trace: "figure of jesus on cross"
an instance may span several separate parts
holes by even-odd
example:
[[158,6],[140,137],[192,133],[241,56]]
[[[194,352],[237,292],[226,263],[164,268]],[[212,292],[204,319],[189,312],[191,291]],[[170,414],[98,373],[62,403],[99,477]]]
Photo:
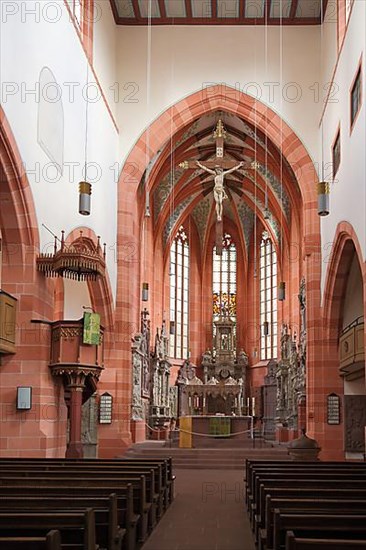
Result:
[[205,171],[214,176],[214,186],[213,191],[216,204],[217,221],[222,221],[223,204],[223,200],[228,199],[224,186],[224,176],[233,172],[244,166],[245,163],[242,161],[237,165],[225,171],[224,171],[222,167],[216,165],[214,169],[209,168],[198,161],[196,161],[197,166],[198,166]]

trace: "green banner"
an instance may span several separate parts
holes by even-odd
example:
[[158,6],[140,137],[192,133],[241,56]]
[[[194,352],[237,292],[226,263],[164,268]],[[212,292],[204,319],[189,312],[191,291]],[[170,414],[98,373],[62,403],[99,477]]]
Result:
[[84,312],[84,317],[83,343],[91,345],[100,345],[100,315],[97,313]]
[[209,434],[212,435],[224,437],[230,436],[231,430],[231,425],[230,418],[224,417],[213,417],[209,419]]

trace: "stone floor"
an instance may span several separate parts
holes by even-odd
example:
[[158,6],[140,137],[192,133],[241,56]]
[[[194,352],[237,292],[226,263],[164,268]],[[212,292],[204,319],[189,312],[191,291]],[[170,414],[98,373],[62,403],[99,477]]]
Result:
[[254,550],[255,547],[243,499],[243,470],[183,470],[175,470],[176,480],[176,495],[174,501],[144,546],[141,550]]

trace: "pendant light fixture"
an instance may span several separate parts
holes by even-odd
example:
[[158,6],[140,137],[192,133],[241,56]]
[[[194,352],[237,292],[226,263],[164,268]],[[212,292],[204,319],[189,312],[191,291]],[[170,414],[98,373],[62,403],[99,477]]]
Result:
[[147,282],[143,282],[142,285],[142,301],[147,302],[149,298],[149,285]]
[[[146,162],[145,181],[145,207],[144,216],[142,220],[142,251],[141,274],[141,278],[144,282],[142,284],[142,289],[141,300],[146,303],[149,299],[149,283],[145,280],[146,270],[146,249],[148,246],[148,220],[145,218],[150,218],[149,189],[149,177],[151,164],[151,160],[149,159],[150,149],[150,126],[149,124],[147,131],[145,155]],[[150,114],[150,98],[151,76],[151,5],[149,5],[148,22],[147,58],[146,77],[147,83],[146,90],[146,94],[147,113]]]
[[[318,210],[318,216],[323,217],[328,216],[330,212],[330,184],[325,181],[324,174],[324,131],[323,120],[324,112],[321,121],[321,177],[322,181],[317,184]],[[321,2],[321,64],[323,64],[323,52],[322,48],[323,42],[323,26],[324,22],[323,11],[323,2]]]
[[86,105],[85,116],[85,139],[84,162],[84,177],[85,181],[81,181],[79,184],[79,214],[86,216],[91,214],[91,198],[92,188],[91,184],[87,180],[87,158],[88,136],[88,106],[89,102],[88,97],[89,73],[89,63],[87,59],[86,93],[85,96]]
[[[283,137],[282,126],[282,115],[281,117],[281,133],[280,156],[280,223],[280,240],[281,266],[281,272],[283,277],[284,271],[284,249],[283,226],[283,156],[282,141]],[[283,37],[282,16],[282,12],[281,10],[280,33],[280,73],[281,89],[283,89],[282,85],[283,77],[282,79],[283,63]],[[283,302],[286,298],[286,284],[283,280],[279,282],[278,289],[278,300]],[[281,97],[281,114],[283,111],[283,107],[282,94]]]

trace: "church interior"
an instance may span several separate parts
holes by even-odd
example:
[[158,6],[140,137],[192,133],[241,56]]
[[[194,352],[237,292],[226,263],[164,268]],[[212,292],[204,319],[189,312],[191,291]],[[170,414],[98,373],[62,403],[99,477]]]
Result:
[[[1,3],[0,208],[0,449],[0,517],[0,547],[6,549],[65,548],[63,526],[39,543],[12,540],[10,512],[17,510],[16,498],[33,500],[35,512],[70,497],[64,478],[56,494],[44,483],[37,498],[22,475],[53,475],[77,477],[83,471],[103,478],[110,498],[113,471],[124,490],[112,507],[130,491],[140,495],[142,475],[147,494],[155,482],[158,497],[148,513],[143,506],[123,529],[109,527],[107,542],[92,541],[72,548],[145,550],[270,548],[302,549],[296,526],[272,533],[263,512],[259,486],[266,460],[273,475],[311,477],[320,496],[325,478],[332,475],[332,491],[339,482],[351,494],[323,496],[358,503],[328,512],[365,514],[366,406],[365,364],[366,260],[366,119],[365,104],[366,4],[365,0],[6,0]],[[174,486],[183,503],[198,491],[188,524],[199,514],[208,520],[226,505],[232,508],[232,539],[220,538],[208,527],[192,541],[182,529],[180,546],[175,540],[175,519],[159,533],[167,514],[175,514]],[[366,531],[349,520],[349,540],[343,540],[331,525],[311,543],[313,548],[366,548]],[[237,502],[224,503],[217,484],[237,482],[237,466],[241,481],[244,472],[248,517],[235,519]],[[81,505],[102,495],[87,490],[90,478],[76,496]],[[300,460],[314,460],[319,471],[312,470]],[[197,486],[207,480],[205,496]]]

